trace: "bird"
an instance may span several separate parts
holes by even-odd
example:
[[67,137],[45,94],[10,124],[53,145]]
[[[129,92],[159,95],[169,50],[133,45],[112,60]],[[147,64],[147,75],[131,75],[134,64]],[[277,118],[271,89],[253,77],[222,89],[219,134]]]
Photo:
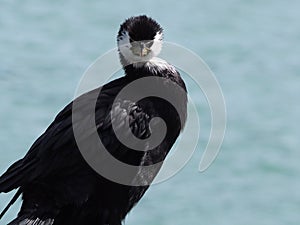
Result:
[[[163,29],[158,22],[146,15],[128,17],[120,26],[117,36],[117,42],[119,58],[124,71],[124,75],[99,87],[85,93],[76,98],[62,109],[49,126],[33,144],[23,158],[12,164],[0,178],[0,193],[7,193],[17,189],[16,194],[2,213],[1,218],[18,197],[22,196],[22,204],[16,218],[11,221],[8,225],[84,225],[88,224],[103,225],[121,225],[129,211],[136,205],[150,186],[161,167],[159,162],[163,162],[183,129],[187,116],[187,88],[177,68],[164,60],[157,57],[161,51],[163,43]],[[131,182],[138,180],[142,185],[126,184],[112,180],[96,171],[84,157],[76,139],[78,135],[85,147],[97,152],[98,146],[92,142],[91,136],[96,134],[99,138],[108,153],[117,160],[127,165],[135,166],[136,170]],[[150,88],[153,94],[159,89],[164,88],[163,92],[173,97],[176,102],[172,104],[166,99],[154,96],[149,96],[136,100],[118,94],[132,83],[143,78],[153,78],[158,85]],[[134,149],[135,142],[130,143],[134,146],[128,146],[119,140],[115,130],[122,129],[127,125],[131,133],[121,132],[121,136],[132,135],[137,139],[145,142],[140,151]],[[147,141],[158,131],[154,118],[161,118],[166,126],[165,133],[160,143],[151,147]],[[90,119],[95,124],[96,130],[84,125]],[[109,169],[113,167],[104,160],[99,160],[99,165],[105,165]],[[77,117],[74,121],[74,105],[76,101]],[[83,124],[76,135],[74,129],[79,124]],[[148,170],[139,169],[152,165],[159,165]],[[179,90],[184,90],[177,92],[171,89],[172,84]],[[92,105],[93,112],[86,109]],[[147,88],[147,81],[141,89]],[[132,92],[138,95],[139,89]]]

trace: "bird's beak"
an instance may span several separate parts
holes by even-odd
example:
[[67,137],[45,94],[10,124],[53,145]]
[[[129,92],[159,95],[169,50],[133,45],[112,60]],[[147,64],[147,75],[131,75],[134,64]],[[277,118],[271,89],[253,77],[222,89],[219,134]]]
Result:
[[143,47],[141,49],[140,56],[143,57],[147,55],[148,53],[148,49]]
[[147,56],[149,54],[150,50],[146,45],[145,43],[141,42],[135,42],[137,43],[133,43],[131,49],[131,50],[133,53],[134,54],[141,57]]

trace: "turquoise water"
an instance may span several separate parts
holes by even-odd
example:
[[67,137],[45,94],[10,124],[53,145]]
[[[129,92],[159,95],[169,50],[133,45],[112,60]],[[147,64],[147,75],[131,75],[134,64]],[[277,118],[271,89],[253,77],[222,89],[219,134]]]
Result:
[[[300,183],[299,178],[300,168],[299,159],[300,131],[298,127],[300,119],[300,83],[299,42],[300,38],[299,15],[300,2],[295,0],[285,1],[273,0],[257,1],[235,0],[213,1],[128,1],[123,3],[111,1],[104,3],[100,1],[43,1],[39,2],[30,0],[25,2],[2,0],[0,4],[0,153],[0,169],[1,173],[13,162],[23,156],[32,143],[50,123],[61,108],[71,100],[83,72],[97,57],[114,47],[116,43],[115,38],[120,23],[129,16],[145,13],[158,20],[165,29],[165,40],[177,43],[194,51],[206,61],[216,75],[223,90],[227,106],[228,119],[226,136],[219,156],[210,168],[203,173],[199,173],[197,169],[209,129],[209,114],[207,106],[198,105],[203,112],[202,125],[203,132],[199,148],[184,169],[168,181],[153,186],[126,219],[126,224],[165,225],[199,224],[204,225],[280,225],[284,224],[298,225],[300,221]],[[0,223],[2,225],[14,218],[20,205],[19,200]],[[13,194],[1,194],[0,199],[1,210]]]

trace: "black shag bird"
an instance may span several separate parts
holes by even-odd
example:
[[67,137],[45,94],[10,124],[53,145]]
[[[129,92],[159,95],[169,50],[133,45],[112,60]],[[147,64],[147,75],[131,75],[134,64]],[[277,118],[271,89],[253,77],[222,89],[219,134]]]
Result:
[[[17,193],[5,210],[22,194],[22,205],[17,217],[9,225],[85,225],[89,224],[102,225],[120,225],[127,214],[141,198],[160,169],[160,165],[148,171],[137,169],[135,175],[132,179],[144,181],[144,185],[131,185],[119,183],[106,178],[94,170],[86,161],[80,151],[74,133],[74,126],[89,120],[93,120],[96,126],[96,131],[108,152],[115,158],[125,163],[139,167],[151,165],[163,161],[183,128],[186,117],[187,102],[186,87],[177,70],[165,61],[156,57],[160,53],[162,42],[162,29],[158,23],[145,15],[128,18],[120,27],[117,39],[120,58],[126,75],[103,86],[82,95],[68,105],[59,113],[47,129],[34,143],[26,155],[21,159],[13,164],[0,178],[0,192],[9,192],[17,188]],[[119,92],[133,81],[143,77],[164,78],[156,80],[165,87],[165,93],[173,94],[177,102],[173,104],[159,97],[151,96],[137,101],[121,98],[115,99]],[[123,144],[116,136],[112,124],[115,123],[115,129],[120,129],[127,124],[134,136],[141,140],[146,140],[157,130],[154,123],[150,123],[151,119],[159,117],[165,122],[166,132],[160,144],[150,149],[145,146],[145,151],[137,151]],[[81,140],[92,150],[97,151],[97,146],[89,139],[94,131],[87,126],[82,126],[79,132]],[[173,83],[185,91],[176,94],[167,84]],[[74,101],[77,103],[78,120],[72,120]],[[95,105],[93,115],[85,109],[93,102]],[[103,165],[107,162],[103,160],[98,163]],[[107,169],[111,165],[105,165]]]

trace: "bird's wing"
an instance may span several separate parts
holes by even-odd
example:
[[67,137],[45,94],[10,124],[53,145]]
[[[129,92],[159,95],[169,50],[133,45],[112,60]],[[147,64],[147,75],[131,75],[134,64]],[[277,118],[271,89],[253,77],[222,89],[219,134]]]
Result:
[[[137,138],[147,138],[150,134],[149,124],[150,118],[138,105],[130,101],[118,100],[113,104],[112,103],[121,86],[122,81],[120,79],[103,86],[99,96],[99,88],[95,90],[83,95],[76,100],[78,111],[78,118],[72,118],[73,102],[66,106],[57,116],[53,122],[44,133],[37,139],[23,159],[16,162],[0,177],[0,192],[7,192],[31,182],[37,179],[58,175],[62,177],[76,170],[80,170],[82,165],[87,166],[78,150],[74,134],[73,127],[77,124],[84,124],[84,121],[95,121],[98,133],[104,144],[113,155],[117,158],[122,158],[125,151],[117,151],[121,147],[121,143],[117,141],[112,128],[112,118],[116,129],[120,129],[129,124],[132,132]],[[94,134],[94,130],[88,126],[83,127],[78,132],[81,137],[89,144],[89,137]],[[86,110],[90,104],[95,104],[95,114],[91,113]]]

